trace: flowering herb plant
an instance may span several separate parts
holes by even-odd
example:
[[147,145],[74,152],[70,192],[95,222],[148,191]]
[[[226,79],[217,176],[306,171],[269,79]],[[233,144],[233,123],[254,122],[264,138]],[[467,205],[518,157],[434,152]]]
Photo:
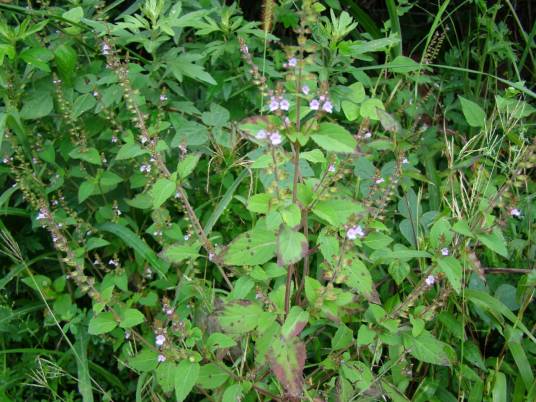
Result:
[[[0,93],[4,102],[0,114],[3,192],[0,203],[9,217],[2,226],[3,255],[13,262],[0,282],[8,300],[19,293],[13,279],[20,276],[25,292],[39,300],[34,314],[41,314],[48,334],[38,346],[30,377],[41,388],[30,399],[51,395],[58,400],[184,400],[195,397],[205,400],[346,401],[500,400],[512,388],[518,400],[536,398],[532,365],[536,359],[533,298],[536,281],[533,265],[534,185],[529,176],[536,162],[536,142],[528,135],[532,92],[521,84],[504,80],[509,86],[484,105],[443,87],[445,78],[433,68],[448,30],[434,25],[420,63],[400,54],[401,38],[393,25],[381,38],[355,32],[359,22],[346,11],[335,12],[316,0],[265,2],[263,25],[245,21],[236,7],[206,2],[149,0],[109,22],[110,9],[90,4],[53,13],[49,20],[35,10],[16,28],[17,17],[0,21]],[[3,303],[8,318],[0,324],[1,333],[10,331],[22,302]],[[274,15],[293,33],[280,41],[274,33]],[[508,273],[507,264],[514,274],[502,283],[495,275]],[[3,344],[22,342],[23,336],[12,335]],[[58,350],[69,352],[54,362]],[[25,224],[16,229],[13,216]],[[17,399],[31,391],[18,389]]]

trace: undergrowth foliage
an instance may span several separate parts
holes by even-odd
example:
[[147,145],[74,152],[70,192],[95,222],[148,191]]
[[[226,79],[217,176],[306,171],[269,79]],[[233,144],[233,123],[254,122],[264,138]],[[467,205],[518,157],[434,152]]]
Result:
[[[110,7],[89,4],[64,10],[52,7],[47,20],[40,11],[6,5],[0,21],[0,133],[2,156],[2,254],[6,257],[0,287],[0,334],[5,351],[0,393],[7,400],[275,400],[512,401],[535,400],[536,325],[533,300],[536,277],[534,174],[536,143],[533,132],[534,93],[519,80],[501,78],[493,96],[479,90],[472,94],[453,84],[474,70],[439,64],[444,46],[446,61],[465,48],[452,45],[448,20],[441,19],[441,7],[418,57],[404,57],[399,24],[388,24],[380,37],[356,33],[364,14],[351,15],[331,0],[329,9],[317,1],[264,1],[263,22],[245,22],[237,6],[223,6],[215,2],[146,0],[110,21]],[[275,34],[281,24],[288,30],[280,41]],[[401,16],[412,7],[399,7]]]

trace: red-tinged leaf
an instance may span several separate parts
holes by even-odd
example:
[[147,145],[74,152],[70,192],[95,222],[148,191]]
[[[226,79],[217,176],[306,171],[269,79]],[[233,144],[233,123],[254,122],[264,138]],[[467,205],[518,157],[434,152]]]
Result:
[[302,394],[303,384],[303,372],[306,354],[305,344],[297,337],[293,337],[289,339],[280,337],[275,339],[267,355],[271,370],[287,392],[288,396],[294,398],[300,398]]

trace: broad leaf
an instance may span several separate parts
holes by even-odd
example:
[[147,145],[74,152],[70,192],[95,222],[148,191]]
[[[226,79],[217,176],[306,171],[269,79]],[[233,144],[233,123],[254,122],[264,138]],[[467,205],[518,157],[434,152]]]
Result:
[[330,152],[345,153],[353,153],[357,145],[356,141],[348,131],[339,125],[332,123],[321,123],[318,131],[311,135],[311,137],[315,143],[325,150]]
[[230,245],[224,253],[223,260],[226,265],[260,265],[265,263],[272,259],[275,255],[276,247],[276,237],[274,233],[267,230],[257,228],[239,235]]
[[278,265],[285,266],[298,262],[304,257],[308,250],[308,243],[306,238],[301,232],[295,231],[285,226],[278,235],[277,238],[277,251]]

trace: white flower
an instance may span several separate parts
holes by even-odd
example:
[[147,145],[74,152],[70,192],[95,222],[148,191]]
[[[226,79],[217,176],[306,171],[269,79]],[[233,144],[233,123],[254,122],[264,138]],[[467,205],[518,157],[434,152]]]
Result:
[[429,275],[425,280],[426,285],[428,286],[432,286],[435,282],[436,280],[434,276],[433,275]]
[[47,218],[47,216],[45,212],[41,211],[40,211],[36,218],[36,220],[41,220]]
[[144,144],[148,141],[148,138],[145,136],[141,136],[140,139],[141,143]]
[[181,196],[180,192],[177,191],[175,195],[175,199],[176,197],[177,199],[181,197]]
[[174,314],[174,310],[172,308],[169,308],[165,309],[165,314],[169,316],[172,316]]
[[158,362],[164,362],[166,361],[166,357],[162,354],[159,354],[157,358]]
[[118,138],[114,135],[112,135],[111,140],[112,143],[116,143],[118,142]]
[[151,170],[151,165],[147,164],[142,164],[140,167],[140,172],[144,172],[149,173]]
[[111,47],[106,43],[103,43],[101,47],[101,52],[103,55],[107,55],[110,54]]
[[372,137],[372,133],[369,131],[367,132],[362,136],[366,139],[370,138]]
[[110,265],[117,266],[119,265],[118,262],[113,259],[110,259],[108,263]]
[[157,346],[161,346],[165,343],[166,339],[167,338],[163,335],[161,334],[156,336],[155,343]]
[[256,133],[255,137],[260,140],[264,139],[268,136],[267,135],[266,131],[261,129],[262,130],[260,130]]
[[282,138],[280,134],[277,131],[270,134],[270,140],[271,144],[275,146],[281,144],[282,140]]
[[333,107],[330,101],[328,99],[322,106],[322,110],[328,113],[332,113],[333,109]]
[[185,236],[184,234],[184,240],[187,241],[191,238],[190,237],[187,233]]
[[159,98],[161,102],[162,101],[163,102],[167,100],[168,98],[165,94],[161,94]]
[[124,338],[125,336],[125,339],[129,339],[131,336],[131,332],[127,330],[125,332]]
[[99,95],[100,94],[96,91],[93,91],[93,95],[94,97],[98,97]]
[[378,177],[375,181],[376,184],[380,184],[386,181],[385,180],[385,179],[381,177],[379,179]]
[[309,89],[308,85],[303,85],[301,89],[301,90],[304,95],[308,95],[310,91],[310,87]]
[[282,99],[279,104],[279,108],[282,110],[287,111],[289,110],[289,104],[288,100],[284,99]]
[[208,257],[209,261],[213,261],[215,256],[216,255],[212,252],[209,252]]
[[313,110],[319,110],[320,106],[320,102],[316,99],[313,99],[309,104],[310,109]]
[[511,210],[510,208],[510,215],[514,217],[520,217],[521,215],[521,210],[520,210],[516,208],[512,208]]
[[409,160],[407,158],[403,158],[402,163],[403,164],[409,164]]
[[449,249],[447,248],[442,248],[441,250],[441,254],[444,256],[448,256],[449,254]]
[[354,226],[348,229],[346,234],[348,239],[353,240],[354,240],[358,237],[363,237],[365,234],[361,226],[359,225],[355,226]]

